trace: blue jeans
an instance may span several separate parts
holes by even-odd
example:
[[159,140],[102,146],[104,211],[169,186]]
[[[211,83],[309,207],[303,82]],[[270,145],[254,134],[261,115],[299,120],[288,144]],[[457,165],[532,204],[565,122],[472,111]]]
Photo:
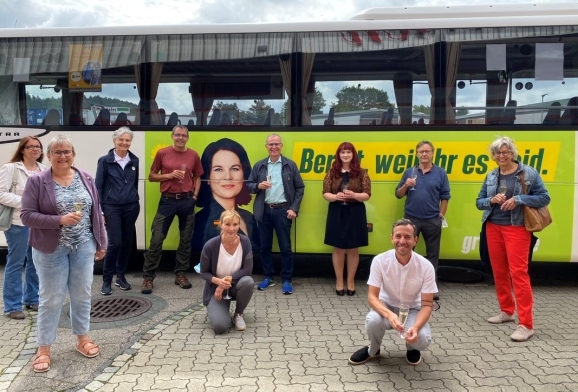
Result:
[[275,272],[272,257],[273,230],[275,230],[277,237],[281,254],[281,278],[283,282],[287,281],[291,283],[293,270],[293,256],[291,248],[291,240],[290,236],[292,221],[287,218],[288,207],[280,208],[270,208],[265,206],[262,222],[258,222],[258,226],[261,245],[261,257],[264,274],[266,278],[273,279]]
[[[28,236],[29,230],[26,226],[12,225],[5,233],[8,249],[4,274],[3,289],[4,311],[6,313],[21,311],[23,304],[28,305],[33,305],[38,304],[39,300],[38,292],[39,288],[38,276],[33,262],[31,249],[28,245]],[[25,276],[24,289],[22,283],[22,273],[25,266]]]
[[68,292],[70,299],[70,316],[73,335],[83,335],[88,333],[90,324],[91,296],[91,287],[93,278],[94,258],[96,250],[96,241],[93,239],[80,244],[74,249],[68,247],[58,246],[54,253],[45,253],[33,248],[33,255],[40,283],[40,299],[37,323],[37,341],[39,346],[51,345],[55,340],[63,303]]
[[177,199],[161,196],[159,203],[157,212],[153,220],[152,227],[152,234],[148,251],[144,254],[143,279],[149,279],[153,280],[156,276],[156,270],[161,262],[162,252],[162,246],[171,225],[176,215],[178,218],[180,239],[176,254],[176,263],[174,271],[176,275],[183,275],[188,271],[190,264],[191,242],[195,220],[194,208],[195,202],[192,197]]
[[140,211],[140,206],[138,202],[135,203],[114,205],[110,204],[103,204],[102,207],[105,218],[108,241],[107,251],[105,256],[103,270],[103,282],[111,283],[114,273],[119,278],[124,277],[134,241],[135,223]]

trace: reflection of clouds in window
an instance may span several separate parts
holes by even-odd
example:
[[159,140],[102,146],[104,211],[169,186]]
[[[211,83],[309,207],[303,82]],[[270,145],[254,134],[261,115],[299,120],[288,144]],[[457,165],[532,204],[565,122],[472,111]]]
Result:
[[85,93],[86,97],[98,96],[102,97],[113,98],[130,102],[138,106],[139,98],[137,90],[133,88],[136,85],[133,83],[120,83],[118,84],[102,84],[102,92],[89,92]]
[[[566,100],[577,95],[578,87],[578,79],[566,79],[564,84],[560,81],[537,81],[532,78],[514,78],[512,81],[512,86],[520,81],[524,86],[528,82],[533,83],[533,88],[528,91],[525,87],[518,91],[513,87],[512,94],[512,99],[517,101],[518,107],[522,106],[542,103],[542,95],[546,94],[544,101],[544,105],[550,105],[552,102]],[[466,107],[484,107],[486,104],[486,83],[469,85],[469,81],[465,80],[466,86],[462,89],[458,89],[456,97],[457,107],[465,106]],[[477,112],[481,110],[473,110],[470,112]]]

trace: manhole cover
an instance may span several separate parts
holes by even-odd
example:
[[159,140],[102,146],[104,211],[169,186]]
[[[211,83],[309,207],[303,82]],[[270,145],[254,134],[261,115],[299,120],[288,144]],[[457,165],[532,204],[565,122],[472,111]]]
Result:
[[100,298],[92,301],[91,316],[91,323],[98,323],[124,320],[138,316],[148,311],[152,306],[152,302],[147,299],[136,297],[126,297],[114,297]]
[[437,273],[438,279],[444,281],[458,283],[473,283],[481,281],[484,279],[484,275],[478,271],[471,269],[462,267],[444,266],[439,266]]

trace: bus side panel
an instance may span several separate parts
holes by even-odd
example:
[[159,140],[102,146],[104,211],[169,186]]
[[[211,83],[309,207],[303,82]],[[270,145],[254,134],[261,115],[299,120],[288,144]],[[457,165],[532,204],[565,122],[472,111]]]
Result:
[[[358,150],[363,168],[367,169],[372,182],[372,198],[366,203],[368,220],[373,226],[368,247],[359,250],[364,254],[376,254],[390,248],[391,223],[403,216],[404,199],[398,200],[393,193],[405,169],[415,163],[415,147],[418,141],[429,140],[435,145],[434,163],[446,169],[450,182],[452,194],[446,218],[450,226],[443,231],[441,259],[478,260],[478,244],[482,212],[476,209],[475,201],[486,174],[496,166],[489,155],[488,145],[499,134],[506,134],[498,129],[479,132],[467,132],[453,128],[446,131],[405,132],[401,131],[371,131],[293,132],[278,130],[283,138],[283,154],[296,162],[306,185],[305,194],[293,232],[293,248],[299,253],[331,253],[331,248],[323,244],[327,207],[327,203],[322,197],[322,182],[338,145],[344,140],[351,141]],[[522,161],[538,169],[551,195],[552,202],[549,207],[555,223],[538,235],[539,241],[535,248],[534,261],[569,261],[572,254],[572,235],[574,216],[574,204],[561,202],[574,200],[575,156],[575,133],[570,131],[534,132],[515,131],[506,133],[515,139]],[[265,138],[274,130],[232,133],[227,135],[245,148],[252,166],[257,161],[266,157]],[[146,152],[143,161],[147,171],[158,149],[172,144],[169,132],[146,132]],[[149,228],[155,214],[160,195],[158,183],[146,183],[146,227]],[[201,155],[208,144],[219,140],[221,135],[215,132],[196,132],[192,129],[188,146],[194,149]],[[164,249],[175,249],[179,241],[175,221],[165,242]],[[418,243],[417,252],[425,253],[423,243]],[[150,229],[146,229],[146,242],[150,241]],[[241,207],[251,212],[253,206],[249,205]]]

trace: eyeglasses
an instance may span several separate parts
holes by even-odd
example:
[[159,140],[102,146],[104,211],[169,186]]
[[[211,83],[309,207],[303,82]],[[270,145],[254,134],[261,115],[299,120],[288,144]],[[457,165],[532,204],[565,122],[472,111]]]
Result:
[[34,149],[36,150],[40,150],[43,148],[40,146],[36,145],[33,145],[29,146],[25,146],[24,148],[28,150]]
[[512,152],[508,150],[509,151],[498,151],[493,154],[496,156],[506,156],[510,154]]
[[418,151],[417,154],[420,155],[428,155],[432,153],[434,151],[430,150],[426,150],[422,151]]
[[172,135],[176,138],[186,138],[189,136],[186,134],[174,134]]
[[267,146],[272,147],[278,147],[282,145],[282,143],[268,143]]
[[68,156],[72,155],[73,151],[71,150],[59,150],[55,151],[51,151],[51,154],[54,156]]

